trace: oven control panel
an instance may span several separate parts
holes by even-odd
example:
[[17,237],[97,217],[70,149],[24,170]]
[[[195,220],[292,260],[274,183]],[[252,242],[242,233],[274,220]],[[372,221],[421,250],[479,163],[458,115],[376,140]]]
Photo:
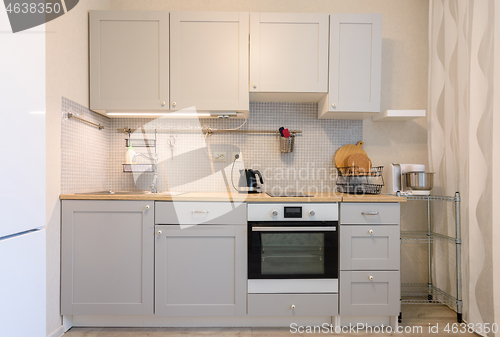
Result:
[[284,209],[283,214],[285,219],[289,218],[293,219],[298,218],[302,218],[302,210],[303,210],[302,206],[284,206]]
[[287,204],[279,203],[264,203],[260,204],[248,203],[248,221],[329,221],[338,221],[339,207],[339,203],[301,203],[297,204],[291,203]]

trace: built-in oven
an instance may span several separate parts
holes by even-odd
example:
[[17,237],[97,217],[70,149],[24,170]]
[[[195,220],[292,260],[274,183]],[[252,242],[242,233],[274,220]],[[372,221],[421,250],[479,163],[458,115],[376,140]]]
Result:
[[264,204],[248,204],[248,293],[338,293],[338,270],[339,256],[338,233],[338,203],[293,203],[287,204],[268,203]]

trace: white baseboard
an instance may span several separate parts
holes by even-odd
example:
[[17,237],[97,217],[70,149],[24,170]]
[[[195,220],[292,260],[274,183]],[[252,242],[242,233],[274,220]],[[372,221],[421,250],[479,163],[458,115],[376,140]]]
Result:
[[60,337],[64,334],[65,330],[64,332],[64,327],[62,324],[61,326],[48,335],[46,336],[49,337]]

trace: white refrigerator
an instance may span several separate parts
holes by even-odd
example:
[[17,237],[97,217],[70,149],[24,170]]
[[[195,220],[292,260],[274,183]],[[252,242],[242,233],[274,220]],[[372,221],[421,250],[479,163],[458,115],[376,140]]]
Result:
[[45,159],[45,31],[44,25],[13,34],[3,3],[0,7],[0,336],[17,337],[46,337],[46,255],[45,226],[46,222]]

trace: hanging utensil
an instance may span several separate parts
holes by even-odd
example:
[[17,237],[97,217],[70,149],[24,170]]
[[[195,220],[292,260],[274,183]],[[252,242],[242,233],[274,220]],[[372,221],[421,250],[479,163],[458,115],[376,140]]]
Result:
[[174,147],[176,143],[176,139],[171,133],[168,140],[168,144],[171,150],[171,158],[173,161],[174,155]]

